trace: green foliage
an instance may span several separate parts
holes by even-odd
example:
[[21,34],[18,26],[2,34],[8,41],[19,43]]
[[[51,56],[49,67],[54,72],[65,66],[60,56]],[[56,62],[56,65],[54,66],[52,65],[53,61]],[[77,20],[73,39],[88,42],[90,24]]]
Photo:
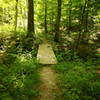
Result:
[[99,75],[95,69],[94,71],[95,67],[94,67],[91,62],[85,62],[87,63],[80,61],[76,61],[78,62],[69,62],[61,63],[55,66],[56,71],[59,72],[60,76],[59,81],[59,85],[60,91],[59,91],[57,96],[57,100],[99,100],[100,96],[100,79]]
[[[31,100],[29,99],[34,98],[33,100],[37,97],[38,93],[37,85],[39,82],[39,75],[37,69],[38,69],[37,65],[38,67],[35,57],[37,52],[35,46],[34,46],[33,50],[29,52],[29,51],[24,48],[25,42],[24,42],[26,38],[25,38],[27,34],[26,32],[11,32],[11,34],[2,35],[0,34],[1,41],[0,44],[2,53],[3,51],[3,56],[0,55],[0,100]],[[2,59],[2,63],[1,61]]]
[[[36,87],[36,85],[39,81],[39,76],[37,70],[36,58],[38,46],[46,38],[50,42],[54,41],[54,36],[56,32],[57,18],[57,9],[60,7],[57,7],[57,0],[47,0],[47,26],[48,34],[44,32],[44,20],[45,16],[44,1],[40,0],[34,0],[34,12],[35,32],[39,39],[36,39],[30,36],[28,38],[26,30],[28,17],[28,9],[26,0],[18,0],[18,16],[16,16],[18,18],[17,23],[17,32],[14,32],[15,23],[16,8],[15,10],[16,4],[16,0],[1,0],[0,5],[0,65],[0,100],[30,100],[33,95],[34,99],[38,94]],[[58,95],[59,95],[57,100],[99,100],[100,96],[100,78],[98,74],[96,74],[94,65],[96,66],[100,64],[100,50],[96,52],[95,51],[100,48],[100,23],[99,25],[100,19],[100,0],[62,0],[61,15],[61,19],[59,31],[60,36],[61,40],[59,44],[54,44],[54,48],[58,61],[63,63],[58,63],[55,69],[59,72],[60,76],[59,85],[61,89]],[[89,60],[91,61],[85,63],[78,58],[84,58],[84,61]],[[92,44],[87,45],[89,41],[92,41]],[[71,61],[74,60],[74,62]]]
[[77,60],[79,57],[77,53],[78,52],[76,52],[72,50],[68,50],[66,45],[66,47],[65,47],[58,45],[55,47],[54,46],[55,53],[58,61],[61,62],[63,61],[64,63],[66,61]]
[[30,100],[33,96],[34,98],[35,99],[38,94],[38,90],[37,90],[36,86],[39,81],[39,76],[37,70],[37,65],[35,60],[33,58],[33,60],[27,57],[25,58],[26,57],[22,58],[24,57],[18,57],[12,64],[8,66],[2,65],[0,65],[0,99],[3,100]]

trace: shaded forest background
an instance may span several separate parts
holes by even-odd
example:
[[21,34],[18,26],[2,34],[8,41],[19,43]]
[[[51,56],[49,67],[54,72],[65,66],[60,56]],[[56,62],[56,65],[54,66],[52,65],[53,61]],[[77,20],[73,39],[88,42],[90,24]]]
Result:
[[[83,57],[94,54],[94,51],[99,51],[100,37],[100,9],[99,0],[53,0],[55,1],[49,0],[43,0],[45,1],[37,0],[39,1],[33,0],[35,1],[27,0],[15,0],[9,1],[11,0],[1,0],[0,5],[0,32],[2,36],[1,35],[1,46],[2,44],[3,38],[2,38],[4,34],[5,35],[14,32],[19,32],[15,34],[18,35],[22,33],[26,33],[27,35],[28,36],[25,36],[30,38],[30,43],[27,42],[27,38],[24,43],[27,47],[28,49],[28,44],[29,46],[30,49],[33,45],[31,42],[35,42],[36,38],[41,37],[46,37],[49,39],[53,40],[57,43],[59,48],[66,52],[66,51],[71,50],[73,53],[78,52],[79,55]],[[36,40],[39,42],[40,42],[38,39]],[[4,49],[4,48],[5,47],[1,48]]]

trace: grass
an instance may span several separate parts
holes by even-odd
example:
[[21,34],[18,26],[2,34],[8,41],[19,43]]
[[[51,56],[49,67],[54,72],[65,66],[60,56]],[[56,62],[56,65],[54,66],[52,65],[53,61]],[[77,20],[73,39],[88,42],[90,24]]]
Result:
[[60,90],[61,91],[58,91],[56,99],[59,100],[99,100],[100,98],[100,76],[95,69],[96,66],[92,65],[92,63],[90,62],[83,62],[81,61],[77,62],[73,61],[71,62],[67,62],[59,63],[59,64],[55,66],[55,70],[59,73],[60,77],[58,79],[58,83]]

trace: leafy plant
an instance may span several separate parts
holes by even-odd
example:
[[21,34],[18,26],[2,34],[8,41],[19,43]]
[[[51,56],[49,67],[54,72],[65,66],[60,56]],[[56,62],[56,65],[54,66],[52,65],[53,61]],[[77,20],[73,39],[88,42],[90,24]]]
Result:
[[30,98],[34,97],[35,99],[38,94],[38,91],[36,87],[36,86],[39,81],[39,76],[37,70],[37,66],[36,61],[31,59],[21,60],[21,58],[17,58],[12,64],[8,66],[2,65],[0,65],[0,99],[2,100],[6,99],[4,100],[30,100]]
[[90,64],[86,64],[91,62],[89,62],[85,63],[81,61],[82,62],[69,62],[61,63],[55,66],[56,71],[59,72],[60,76],[59,81],[59,85],[60,91],[59,91],[57,96],[57,100],[99,100],[100,96],[100,80],[99,73],[98,75],[94,69],[94,67],[89,67],[92,65]]

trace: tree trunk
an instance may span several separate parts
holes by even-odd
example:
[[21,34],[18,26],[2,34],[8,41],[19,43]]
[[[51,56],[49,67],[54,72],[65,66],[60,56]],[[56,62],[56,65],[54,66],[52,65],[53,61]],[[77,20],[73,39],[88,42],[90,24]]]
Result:
[[27,50],[31,51],[32,49],[34,36],[33,33],[35,33],[34,26],[34,4],[33,0],[28,0],[28,27],[27,25],[28,30],[27,37],[26,36],[26,41],[25,45]]
[[52,25],[51,23],[52,27],[51,25],[52,29],[52,34],[54,34],[54,20],[53,22],[54,17],[53,6],[52,8],[52,16],[51,21]]
[[45,18],[44,24],[45,22],[45,33],[47,33],[47,0],[43,1],[46,3],[44,3],[45,7],[45,17],[44,20]]
[[62,0],[58,0],[58,9],[57,20],[56,24],[55,37],[55,42],[60,42],[60,38],[59,40],[60,37],[59,35],[60,27],[61,15],[61,10]]
[[88,10],[89,6],[89,0],[87,2],[87,7],[86,14],[85,27],[85,32],[88,32],[88,20],[89,8]]
[[83,41],[86,36],[88,31],[88,12],[89,14],[88,9],[89,0],[85,0],[85,3],[83,11],[82,20],[82,25],[83,23],[82,27],[83,25],[83,30],[84,30],[82,35],[82,39]]
[[15,32],[17,28],[18,15],[18,0],[16,0],[16,4],[15,11],[16,9],[15,18]]
[[68,26],[68,34],[70,34],[71,28],[71,19],[72,7],[72,1],[70,0],[69,3],[69,17],[68,21],[69,19],[68,23],[69,21]]
[[88,33],[88,12],[89,14],[88,9],[89,0],[85,0],[85,3],[82,10],[81,20],[80,23],[79,23],[81,28],[78,36],[76,48],[77,50],[79,46],[81,41],[84,41],[84,36],[85,38],[87,31]]
[[28,0],[28,31],[29,33],[28,34],[32,35],[32,31],[34,33],[35,32],[34,27],[34,4],[33,0]]
[[83,9],[79,9],[83,11],[82,12],[81,14],[80,12],[81,16],[79,23],[80,29],[77,40],[76,46],[76,50],[78,50],[82,37],[82,32],[84,29],[84,21],[83,23],[84,19],[84,16],[86,8],[86,0],[85,1],[85,3],[83,7],[81,8]]

